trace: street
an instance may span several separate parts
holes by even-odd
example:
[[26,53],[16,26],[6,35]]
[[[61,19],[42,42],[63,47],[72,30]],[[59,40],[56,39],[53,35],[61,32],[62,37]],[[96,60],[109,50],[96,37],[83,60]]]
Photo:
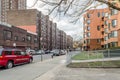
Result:
[[[58,56],[53,58],[52,60],[51,55],[52,54],[44,54],[46,55],[42,55],[43,59],[42,63],[41,60],[41,55],[36,55],[32,56],[34,57],[34,59],[33,63],[29,64],[20,65],[12,68],[10,69],[2,69],[1,67],[0,72],[0,80],[33,80],[39,76],[45,73],[53,68],[58,65],[63,58],[65,56]],[[53,61],[51,65],[50,61]]]
[[[43,61],[40,61],[40,55],[38,55],[34,56],[34,60],[35,60],[33,63],[29,64],[22,65],[14,67],[15,68],[7,69],[0,69],[0,80],[90,80],[88,79],[95,80],[120,80],[119,76],[120,72],[120,69],[119,68],[113,69],[115,68],[109,68],[111,69],[107,68],[108,69],[100,68],[70,68],[66,67],[65,63],[66,59],[66,55],[54,57],[53,59],[49,57],[51,56],[47,54],[45,56],[44,54],[44,58],[46,56]],[[78,51],[74,52],[70,52],[69,54],[78,53]]]

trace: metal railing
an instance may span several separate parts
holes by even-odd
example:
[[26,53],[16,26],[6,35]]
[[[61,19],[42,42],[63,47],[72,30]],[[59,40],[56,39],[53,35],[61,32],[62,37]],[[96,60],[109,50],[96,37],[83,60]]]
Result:
[[[99,67],[101,66],[104,67],[108,66],[106,67],[108,67],[112,65],[113,67],[117,65],[118,66],[119,65],[120,67],[120,64],[118,64],[120,61],[120,49],[116,49],[112,50],[109,49],[105,50],[100,50],[88,51],[76,52],[68,53],[66,57],[67,57],[67,64],[68,64],[72,62],[77,62],[75,63],[80,62],[89,62],[87,63],[92,62],[98,62],[100,63],[96,63],[98,68]],[[114,63],[114,61],[117,61],[117,63]],[[92,64],[88,64],[88,66],[90,65]]]

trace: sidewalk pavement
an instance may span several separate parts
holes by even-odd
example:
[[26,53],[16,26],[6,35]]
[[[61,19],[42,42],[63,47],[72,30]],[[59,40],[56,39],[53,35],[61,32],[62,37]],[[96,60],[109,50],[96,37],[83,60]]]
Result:
[[[61,59],[58,65],[55,66],[47,72],[36,78],[33,80],[120,80],[120,76],[119,78],[120,72],[120,68],[104,68],[106,69],[102,68],[67,68],[65,64],[65,57],[61,57],[60,59]],[[56,60],[54,59],[46,62],[48,63],[49,61],[49,65],[54,63],[54,61],[52,60]],[[45,63],[44,61],[43,63]]]
[[103,61],[113,61],[120,60],[120,57],[115,57],[113,58],[107,58],[97,59],[85,60],[72,60],[72,63],[76,63],[85,62],[90,62]]

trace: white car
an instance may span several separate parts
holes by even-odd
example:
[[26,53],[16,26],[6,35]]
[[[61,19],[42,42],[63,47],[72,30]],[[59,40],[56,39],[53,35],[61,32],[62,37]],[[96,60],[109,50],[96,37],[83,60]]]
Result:
[[65,50],[61,50],[61,54],[64,55],[66,54],[66,51]]
[[25,51],[28,53],[34,55],[36,54],[35,50],[34,50],[29,49]]
[[60,56],[61,55],[60,50],[56,49],[54,50],[53,50],[50,52],[54,55],[52,56]]
[[36,51],[36,54],[41,55],[41,54],[45,54],[45,51],[43,50],[40,50]]

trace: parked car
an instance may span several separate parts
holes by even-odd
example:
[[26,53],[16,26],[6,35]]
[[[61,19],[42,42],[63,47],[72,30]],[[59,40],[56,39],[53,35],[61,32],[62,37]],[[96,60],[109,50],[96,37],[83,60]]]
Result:
[[23,50],[17,49],[0,49],[0,66],[2,67],[9,68],[7,69],[11,68],[16,65],[26,63],[30,63],[34,60],[33,59],[32,55],[26,54],[28,53],[21,51]]
[[65,50],[61,50],[61,55],[65,55],[66,53],[66,51]]
[[49,50],[45,50],[45,54],[48,54],[52,51]]
[[43,50],[40,50],[36,51],[36,54],[41,55],[41,54],[45,54],[45,51]]
[[26,52],[32,55],[36,55],[36,51],[31,49],[27,49],[29,50],[26,50]]
[[54,55],[52,56],[60,56],[61,54],[60,50],[56,49],[54,50],[53,50],[50,52]]

